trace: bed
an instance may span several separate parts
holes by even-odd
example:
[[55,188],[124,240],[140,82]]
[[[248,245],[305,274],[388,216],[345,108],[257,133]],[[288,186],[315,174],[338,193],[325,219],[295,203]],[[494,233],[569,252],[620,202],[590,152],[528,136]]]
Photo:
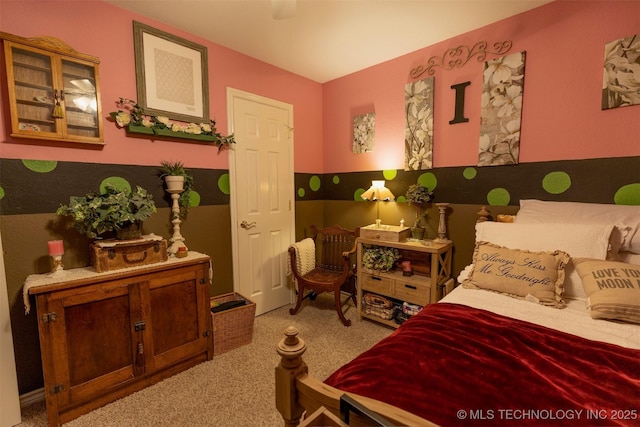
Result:
[[[276,369],[276,403],[286,425],[297,425],[304,416],[322,408],[340,414],[340,396],[348,396],[386,420],[385,425],[429,426],[434,425],[608,425],[640,425],[640,207],[523,200],[512,224],[484,221],[476,224],[476,241],[472,263],[459,274],[457,287],[437,304],[430,304],[387,337],[322,381],[311,377],[301,356],[306,349],[295,328],[288,328],[277,349],[283,359]],[[371,424],[361,418],[360,424]]]

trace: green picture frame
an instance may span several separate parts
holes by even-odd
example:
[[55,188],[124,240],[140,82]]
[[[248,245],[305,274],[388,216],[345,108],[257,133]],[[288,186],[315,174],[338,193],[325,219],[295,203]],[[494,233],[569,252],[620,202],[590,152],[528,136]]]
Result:
[[136,72],[137,100],[145,114],[153,116],[165,116],[174,120],[192,123],[209,123],[208,68],[208,56],[206,47],[133,20],[135,65]]

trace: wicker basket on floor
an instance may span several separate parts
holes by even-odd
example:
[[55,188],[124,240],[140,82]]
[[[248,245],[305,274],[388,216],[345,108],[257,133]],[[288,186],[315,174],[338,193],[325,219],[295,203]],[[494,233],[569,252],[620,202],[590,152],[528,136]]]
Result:
[[241,346],[248,344],[252,342],[254,321],[256,308],[256,304],[247,298],[238,293],[234,292],[232,293],[211,297],[211,307],[216,303],[223,303],[232,301],[243,300],[248,302],[244,305],[212,314],[214,350],[214,355],[218,355]]

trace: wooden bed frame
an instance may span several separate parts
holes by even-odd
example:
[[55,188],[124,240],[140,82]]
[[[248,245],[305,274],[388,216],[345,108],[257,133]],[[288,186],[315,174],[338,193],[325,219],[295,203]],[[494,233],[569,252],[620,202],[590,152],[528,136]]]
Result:
[[[304,412],[311,414],[323,407],[340,417],[340,398],[345,394],[371,411],[380,415],[395,425],[409,425],[419,427],[434,427],[436,424],[393,406],[376,400],[350,393],[345,393],[320,381],[308,375],[308,368],[301,356],[306,350],[306,346],[303,340],[298,337],[298,330],[294,327],[288,327],[285,331],[285,338],[280,341],[277,350],[281,357],[281,361],[275,370],[276,388],[276,406],[283,418],[285,427],[298,425]],[[353,413],[350,418],[350,426],[371,425],[365,418]]]
[[[298,330],[294,327],[289,327],[284,331],[285,337],[277,346],[277,350],[281,357],[281,361],[275,370],[276,388],[276,406],[283,418],[285,427],[298,426],[304,413],[312,414],[322,407],[340,417],[340,398],[345,394],[371,411],[380,415],[394,425],[409,425],[419,427],[430,427],[438,425],[406,411],[380,401],[351,393],[345,393],[309,375],[307,366],[301,356],[306,350],[306,346],[303,340],[298,337]],[[494,220],[487,208],[483,205],[478,213],[478,222]],[[350,418],[350,426],[372,425],[356,414],[352,414]],[[495,221],[502,222],[513,222],[514,215],[497,215]]]

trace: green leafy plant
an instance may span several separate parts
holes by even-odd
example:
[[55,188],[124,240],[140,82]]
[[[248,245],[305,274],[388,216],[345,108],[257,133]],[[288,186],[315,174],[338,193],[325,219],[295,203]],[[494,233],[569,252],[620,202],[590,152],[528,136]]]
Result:
[[180,176],[184,177],[184,190],[180,195],[178,202],[181,209],[181,216],[184,217],[190,208],[190,199],[194,181],[193,177],[184,166],[183,162],[177,161],[161,161],[161,165],[159,171],[160,177],[163,178],[166,176]]
[[132,223],[145,220],[157,211],[151,194],[138,185],[134,191],[127,191],[121,190],[111,185],[106,185],[104,193],[92,192],[84,196],[71,196],[69,205],[62,205],[57,209],[56,214],[62,216],[72,216],[75,222],[73,227],[80,232],[91,238],[95,238],[107,232],[120,230]]
[[434,197],[434,193],[427,188],[418,184],[413,184],[408,187],[405,197],[407,202],[411,205],[416,206],[416,218],[415,222],[414,227],[420,227],[421,221],[427,215],[422,212],[422,208],[432,201]]
[[373,270],[390,271],[394,266],[396,261],[398,261],[401,257],[398,249],[389,247],[385,247],[370,245],[364,245],[363,248],[362,262],[364,267]]

